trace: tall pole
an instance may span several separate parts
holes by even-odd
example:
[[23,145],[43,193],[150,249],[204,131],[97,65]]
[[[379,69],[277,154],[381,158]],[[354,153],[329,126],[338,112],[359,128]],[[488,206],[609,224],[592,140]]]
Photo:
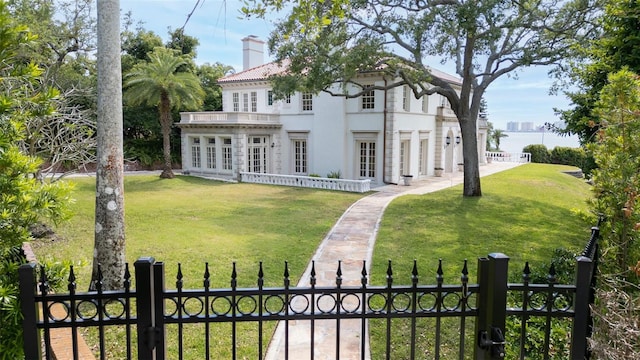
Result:
[[95,287],[95,282],[98,278],[98,264],[102,268],[103,290],[121,289],[125,267],[125,238],[123,168],[123,133],[121,55],[120,36],[120,0],[97,0],[97,38],[98,44],[97,63],[98,67],[97,132],[97,160],[95,218],[95,238],[92,280],[92,287]]

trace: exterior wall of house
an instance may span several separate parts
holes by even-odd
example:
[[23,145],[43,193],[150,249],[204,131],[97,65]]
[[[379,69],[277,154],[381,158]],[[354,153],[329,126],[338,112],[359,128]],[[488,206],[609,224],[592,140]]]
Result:
[[[186,124],[194,113],[182,113],[182,134],[183,166],[184,171],[238,178],[239,172],[255,170],[248,158],[250,142],[259,141],[266,144],[262,172],[326,176],[330,173],[339,172],[343,178],[355,179],[370,178],[374,184],[399,183],[403,175],[413,175],[415,179],[434,175],[434,168],[448,164],[447,171],[456,171],[455,162],[460,154],[443,145],[447,134],[452,140],[459,133],[457,121],[439,121],[443,125],[438,127],[439,95],[431,95],[425,104],[401,86],[387,91],[375,91],[372,99],[367,100],[372,108],[363,110],[363,97],[348,99],[321,93],[305,100],[302,93],[291,94],[290,101],[280,100],[269,103],[270,88],[266,82],[244,82],[223,85],[223,112],[219,113],[230,123],[232,115],[246,120],[246,124],[231,124],[222,120],[217,125],[203,119],[199,126]],[[233,152],[233,169],[221,166],[222,142],[231,139]],[[305,142],[306,166],[302,169],[296,159],[301,140]],[[215,142],[218,163],[211,169],[209,142]],[[384,85],[384,80],[379,77],[363,79],[363,83]],[[269,127],[259,124],[259,118],[269,118]],[[312,108],[303,110],[303,101]],[[197,137],[200,149],[193,148]],[[213,117],[218,113],[198,113]],[[193,159],[200,157],[199,163]]]
[[[282,174],[326,176],[330,173],[339,173],[343,179],[371,179],[373,184],[399,183],[403,175],[411,175],[417,179],[435,175],[435,168],[443,168],[449,172],[458,171],[457,164],[462,162],[462,144],[455,141],[460,138],[459,125],[445,98],[436,94],[417,99],[407,86],[401,86],[386,90],[376,90],[371,93],[363,92],[370,85],[385,86],[393,80],[383,78],[380,72],[361,73],[357,80],[361,86],[346,89],[352,94],[364,93],[356,98],[334,97],[326,93],[314,94],[294,93],[284,99],[275,100],[267,76],[285,70],[286,65],[273,63],[262,64],[262,42],[252,35],[243,39],[244,71],[221,79],[223,112],[181,113],[183,171],[207,174],[239,179],[239,173],[243,171]],[[478,154],[484,154],[486,138],[486,121],[479,120],[478,137]],[[344,89],[336,88],[334,92],[341,93]],[[484,163],[484,155],[479,160]]]
[[[455,139],[461,135],[454,113],[445,106],[440,95],[430,95],[427,100],[416,99],[412,92],[401,86],[386,91],[376,90],[368,99],[337,97],[324,93],[311,96],[300,93],[292,94],[289,99],[275,100],[270,94],[271,87],[267,81],[243,81],[222,84],[223,112],[181,113],[183,171],[236,178],[244,171],[307,175],[314,174],[324,177],[331,173],[339,172],[342,178],[355,179],[371,178],[373,184],[400,183],[403,175],[411,175],[417,179],[433,176],[435,168],[443,168],[448,172],[458,171],[456,164],[462,160],[462,144],[456,144]],[[382,86],[386,83],[382,77],[369,75],[361,79],[361,84]],[[228,160],[223,158],[230,147],[232,154],[231,169]],[[359,92],[361,88],[352,88],[352,93]],[[447,136],[451,144],[446,145]]]

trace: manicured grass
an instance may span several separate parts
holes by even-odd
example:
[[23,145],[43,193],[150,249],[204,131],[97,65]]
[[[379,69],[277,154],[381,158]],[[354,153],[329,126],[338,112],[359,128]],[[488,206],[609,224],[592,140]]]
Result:
[[[247,184],[233,184],[180,176],[172,180],[162,180],[155,176],[128,176],[125,181],[126,257],[131,266],[139,256],[151,256],[165,263],[166,288],[174,288],[177,264],[181,262],[185,288],[203,288],[204,263],[208,261],[212,288],[229,288],[233,262],[237,263],[238,287],[256,287],[259,261],[264,261],[265,286],[282,286],[284,262],[288,260],[292,284],[296,284],[322,239],[349,206],[364,195],[309,189]],[[76,202],[73,207],[76,214],[68,223],[61,224],[56,230],[65,240],[47,243],[33,243],[38,258],[67,259],[85,264],[75,268],[79,292],[89,287],[94,238],[95,178],[74,178]],[[187,359],[203,359],[204,327],[200,325],[185,325],[185,355]],[[212,324],[211,350],[213,358],[230,358],[230,326]],[[239,353],[248,358],[257,358],[257,328],[243,325]],[[107,334],[108,359],[124,359],[123,329],[111,329]],[[175,327],[168,327],[168,358],[175,358],[177,344]],[[263,335],[267,344],[276,323],[267,323]],[[88,335],[90,342],[97,343],[96,334],[92,329]]]
[[[264,261],[265,285],[274,286],[282,283],[284,261],[288,260],[293,284],[297,281],[321,240],[347,208],[363,195],[357,194],[275,186],[224,183],[192,177],[178,177],[172,180],[162,180],[154,176],[128,176],[125,181],[126,257],[130,265],[140,256],[153,256],[156,260],[165,262],[168,279],[175,278],[177,264],[181,262],[185,280],[185,287],[201,287],[205,262],[209,263],[212,287],[229,287],[232,262],[237,262],[240,286],[255,286],[259,262]],[[60,225],[56,230],[66,240],[45,244],[36,244],[36,255],[41,258],[52,257],[84,262],[87,266],[75,270],[80,274],[79,286],[88,282],[94,242],[94,206],[95,180],[91,178],[74,178],[75,192],[74,216],[71,221]]]
[[[293,284],[298,279],[322,238],[348,206],[363,195],[304,189],[245,184],[227,184],[183,176],[170,181],[147,176],[135,176],[126,179],[127,259],[132,263],[138,256],[153,256],[167,264],[167,286],[171,287],[177,263],[182,261],[186,287],[202,287],[203,262],[209,262],[213,287],[228,287],[232,261],[236,261],[240,277],[239,286],[255,286],[258,262],[264,261],[267,286],[282,285],[282,263],[289,260]],[[393,201],[385,212],[374,251],[371,284],[384,284],[388,258],[394,260],[394,283],[410,284],[410,273],[413,259],[417,259],[421,283],[434,283],[438,259],[443,258],[445,283],[458,283],[463,260],[468,258],[471,282],[475,280],[477,258],[492,252],[502,252],[511,257],[510,270],[520,272],[526,260],[535,265],[548,261],[555,247],[565,247],[578,252],[587,240],[590,224],[585,224],[573,210],[585,211],[589,187],[582,181],[561,172],[572,168],[548,165],[529,164],[482,179],[483,196],[479,198],[463,198],[461,186],[421,196],[403,196]],[[87,284],[93,247],[93,217],[94,185],[92,179],[74,179],[77,184],[77,217],[57,230],[68,240],[37,246],[37,255],[86,261],[78,284]],[[211,340],[219,358],[227,358],[229,326],[217,325],[215,331],[224,334]],[[427,358],[432,357],[433,323],[426,319],[421,326],[422,352]],[[243,333],[247,345],[239,350],[246,358],[256,358],[256,329],[246,329]],[[185,337],[196,341],[188,346],[195,359],[202,354],[194,349],[202,349],[202,326],[193,325]],[[404,358],[406,326],[399,325],[394,331],[394,358]],[[445,327],[445,337],[452,343],[444,348],[448,358],[455,355],[457,337],[455,321]],[[376,358],[381,354],[380,327],[372,321],[372,347]]]
[[590,234],[590,224],[586,224],[576,211],[587,212],[586,200],[590,192],[588,183],[562,172],[573,168],[561,166],[537,164],[527,164],[514,169],[482,178],[483,197],[467,198],[461,196],[462,185],[421,196],[409,195],[398,198],[389,205],[384,214],[377,239],[373,256],[373,283],[384,284],[387,259],[393,259],[394,273],[400,283],[410,284],[410,274],[413,260],[417,259],[422,282],[434,283],[439,258],[443,260],[445,280],[455,281],[459,279],[464,259],[468,259],[470,272],[475,274],[476,260],[491,253],[500,252],[510,256],[510,270],[521,271],[526,260],[533,265],[549,261],[554,248],[563,247],[577,251],[584,246]]
[[[394,284],[412,284],[410,279],[413,260],[417,259],[420,284],[435,284],[438,259],[443,259],[444,284],[459,284],[464,260],[468,259],[470,281],[474,282],[477,270],[477,258],[496,252],[504,253],[510,257],[509,268],[517,280],[527,260],[533,268],[549,262],[554,249],[562,247],[579,253],[589,238],[591,224],[587,224],[576,212],[586,212],[590,188],[584,181],[562,173],[569,167],[537,164],[529,164],[482,179],[483,196],[478,198],[461,197],[462,185],[434,193],[417,196],[403,196],[393,201],[386,210],[380,228],[373,256],[371,283],[379,285],[385,284],[388,259],[392,259]],[[443,350],[449,354],[446,358],[457,358],[457,343],[459,335],[459,319],[447,319],[443,325]],[[408,321],[394,321],[392,358],[406,358]],[[418,322],[422,355],[433,357],[434,320],[423,319]],[[385,323],[371,321],[373,358],[383,358],[384,342],[375,339],[384,339]],[[467,342],[473,344],[473,323],[469,321],[470,337]]]

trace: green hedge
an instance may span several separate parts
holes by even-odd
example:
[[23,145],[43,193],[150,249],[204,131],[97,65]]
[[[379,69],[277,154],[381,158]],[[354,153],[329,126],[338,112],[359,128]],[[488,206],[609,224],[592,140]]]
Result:
[[584,148],[556,147],[552,150],[548,150],[546,145],[536,144],[534,145],[529,145],[523,148],[523,152],[531,153],[531,161],[534,163],[547,163],[565,165],[579,167],[587,177],[595,167],[595,162],[592,156],[587,153]]
[[523,150],[524,153],[531,153],[531,162],[536,163],[549,163],[550,154],[546,146],[539,144],[529,145],[524,147]]

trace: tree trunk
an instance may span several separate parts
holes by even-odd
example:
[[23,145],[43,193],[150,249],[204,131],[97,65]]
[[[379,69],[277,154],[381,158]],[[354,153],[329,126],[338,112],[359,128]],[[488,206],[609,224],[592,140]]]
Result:
[[484,91],[480,89],[474,90],[472,81],[473,77],[473,61],[474,55],[473,51],[476,41],[475,37],[468,33],[464,49],[463,81],[460,96],[460,101],[457,114],[461,130],[463,141],[464,177],[463,196],[468,197],[477,197],[482,196],[479,172],[479,162],[477,140],[477,117],[481,97]]
[[91,288],[95,290],[95,281],[99,279],[98,266],[102,269],[102,290],[122,289],[123,285],[125,262],[124,188],[123,183],[123,136],[122,89],[120,46],[120,26],[119,22],[120,10],[119,0],[97,0],[97,33],[98,46],[97,61],[98,65],[97,138],[97,161],[95,217],[95,240]]
[[460,121],[463,143],[464,175],[463,196],[469,197],[482,196],[481,185],[480,181],[479,168],[478,143],[477,138],[477,120],[467,118]]
[[171,132],[171,127],[173,123],[171,116],[171,108],[170,101],[167,94],[162,94],[159,109],[160,115],[161,129],[163,137],[163,151],[164,163],[163,170],[160,177],[169,179],[176,177],[172,171],[171,150],[170,138]]

